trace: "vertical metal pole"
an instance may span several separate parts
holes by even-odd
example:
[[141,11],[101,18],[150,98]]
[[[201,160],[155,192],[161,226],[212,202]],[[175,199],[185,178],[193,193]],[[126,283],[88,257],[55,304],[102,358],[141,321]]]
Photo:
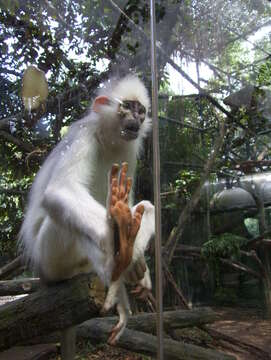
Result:
[[163,360],[163,309],[162,270],[161,247],[161,214],[160,191],[160,162],[159,139],[158,109],[158,92],[157,73],[156,50],[156,27],[155,4],[155,0],[150,0],[151,33],[151,61],[152,83],[152,108],[153,130],[153,161],[154,177],[153,181],[154,187],[155,220],[155,250],[156,290],[157,316],[157,341],[158,339],[157,356],[157,360]]
[[77,327],[73,326],[63,330],[61,336],[61,359],[64,360],[74,360],[76,355],[76,328]]

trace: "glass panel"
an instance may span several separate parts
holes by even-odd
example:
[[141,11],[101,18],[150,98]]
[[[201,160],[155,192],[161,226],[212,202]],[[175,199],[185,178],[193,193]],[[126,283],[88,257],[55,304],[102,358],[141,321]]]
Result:
[[[184,1],[159,2],[157,13],[160,138],[161,164],[161,186],[163,249],[163,259],[167,264],[170,274],[164,271],[164,307],[168,309],[175,307],[195,309],[207,305],[220,314],[220,321],[209,325],[208,329],[220,331],[214,337],[221,340],[221,334],[230,336],[220,349],[226,353],[234,343],[240,349],[243,341],[252,346],[260,346],[265,353],[270,353],[271,347],[267,345],[270,334],[271,299],[270,244],[269,240],[270,224],[270,106],[270,81],[271,77],[270,48],[271,29],[270,16],[270,4],[266,1],[208,1],[189,0]],[[195,327],[194,332],[180,331],[178,338],[191,343],[195,337],[199,345],[203,334]],[[245,359],[249,356],[248,348],[240,358]],[[212,346],[213,340],[209,339],[205,345]],[[240,356],[232,347],[230,352]]]
[[[107,278],[107,286],[111,276],[110,270],[103,272],[104,264],[98,257],[103,256],[97,249],[105,250],[102,235],[107,233],[103,227],[117,225],[109,223],[105,212],[108,172],[113,164],[128,161],[128,174],[133,176],[133,164],[137,171],[133,181],[133,192],[130,196],[130,204],[145,200],[153,202],[151,125],[147,123],[152,110],[146,94],[151,94],[150,45],[150,9],[147,1],[98,1],[94,0],[34,1],[0,1],[0,105],[1,109],[0,130],[0,173],[0,267],[13,259],[17,252],[16,240],[23,220],[23,212],[27,204],[27,196],[35,176],[51,151],[61,142],[49,159],[39,176],[29,204],[29,208],[21,235],[31,260],[37,261],[40,272],[47,280],[60,280],[76,273],[73,266],[78,266],[83,271],[89,270],[87,261],[92,260],[102,278]],[[135,80],[128,82],[111,94],[109,90],[93,104],[95,114],[89,115],[91,105],[108,80],[114,89],[115,80],[128,74],[136,74],[143,82],[139,85]],[[155,300],[148,292],[147,297],[138,300],[136,295],[130,295],[132,312],[155,311]],[[144,226],[148,226],[148,234],[143,230],[143,241],[137,255],[143,269],[142,256],[154,225],[152,214],[153,208],[148,209],[142,217],[150,216]],[[145,257],[154,284],[154,247],[151,241]],[[37,259],[33,254],[39,254],[41,259],[58,258],[55,269],[42,265],[44,260]],[[38,237],[43,226],[48,236],[45,216],[51,227],[47,242]],[[121,255],[119,237],[115,236],[115,260]],[[69,251],[72,235],[82,245]],[[58,253],[60,233],[65,243],[61,257]],[[142,277],[137,267],[129,280]],[[90,193],[100,205],[90,205]],[[29,267],[22,276],[33,276]],[[105,295],[97,284],[97,296]],[[107,134],[110,121],[114,123],[111,132]],[[135,283],[126,285],[129,291],[135,287]],[[39,240],[42,253],[36,248]],[[123,310],[127,313],[129,309],[127,303]],[[79,119],[83,119],[80,126],[76,124]],[[56,241],[49,250],[50,242]],[[98,244],[97,248],[93,243],[93,238]],[[88,115],[93,123],[90,127]],[[138,161],[135,155],[138,149]],[[127,236],[132,237],[127,229]],[[132,226],[126,223],[128,229]]]

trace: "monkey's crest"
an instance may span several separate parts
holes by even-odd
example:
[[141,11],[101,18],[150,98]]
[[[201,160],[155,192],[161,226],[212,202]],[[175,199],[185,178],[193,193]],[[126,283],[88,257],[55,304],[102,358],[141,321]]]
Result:
[[111,93],[110,95],[116,98],[121,101],[126,100],[138,100],[145,108],[147,113],[150,106],[150,102],[147,90],[145,86],[141,80],[137,76],[133,75],[128,75],[119,81],[112,84]]

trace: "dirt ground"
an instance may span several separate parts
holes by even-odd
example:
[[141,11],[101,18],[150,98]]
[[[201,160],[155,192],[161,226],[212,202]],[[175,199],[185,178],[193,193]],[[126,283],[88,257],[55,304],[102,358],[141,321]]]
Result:
[[[196,328],[188,329],[184,329],[179,332],[180,340],[201,346],[219,350],[228,353],[235,355],[237,360],[261,360],[268,359],[269,354],[271,360],[271,320],[266,320],[261,309],[227,308],[215,308],[214,310],[220,314],[222,319],[207,327],[218,331],[235,339],[254,346],[265,351],[268,357],[263,357],[255,352],[253,355],[250,348],[246,350],[223,341],[217,342],[212,339],[202,331]],[[96,347],[84,342],[79,344],[78,359],[83,360],[134,360],[147,360],[152,358],[132,353],[119,348],[113,348],[107,345],[100,345]],[[60,360],[59,356],[51,358],[56,360]]]
[[[209,325],[210,328],[217,330],[236,339],[262,349],[271,357],[271,320],[264,318],[263,311],[258,309],[230,308],[218,308],[213,310],[215,310],[222,316],[222,320],[218,321],[211,325]],[[260,359],[260,358],[248,352],[240,353],[235,346],[235,351],[229,351],[236,356],[238,360],[249,360]]]

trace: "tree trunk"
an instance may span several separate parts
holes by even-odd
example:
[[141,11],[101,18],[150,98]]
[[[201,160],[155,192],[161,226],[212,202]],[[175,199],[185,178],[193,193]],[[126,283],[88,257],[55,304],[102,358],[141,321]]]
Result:
[[[235,360],[234,356],[219,352],[214,350],[202,348],[198,346],[187,344],[164,338],[164,358],[168,360],[186,360],[190,359],[197,360]],[[149,355],[155,357],[157,352],[157,337],[146,333],[127,329],[126,328],[118,342],[118,346],[134,352]],[[78,335],[90,339],[94,342],[105,342],[107,339],[112,329],[112,324],[104,319],[93,319],[87,322],[86,322],[78,327]]]
[[2,350],[37,336],[42,336],[58,330],[62,330],[74,325],[79,324],[88,319],[98,315],[102,304],[95,299],[91,283],[92,275],[81,275],[70,280],[64,281],[48,288],[44,287],[37,292],[0,307],[0,350]]
[[37,278],[27,278],[23,279],[17,280],[12,280],[0,281],[0,296],[11,296],[24,294],[28,294],[36,291],[41,287],[40,280]]
[[[163,313],[163,322],[164,328],[166,332],[173,329],[191,327],[195,326],[199,326],[219,320],[219,315],[209,308],[207,307],[204,307],[196,309],[190,310],[185,310],[167,311]],[[129,317],[127,327],[132,330],[139,330],[147,333],[156,334],[156,313],[143,313],[145,314],[140,314]],[[100,321],[105,322],[113,327],[117,322],[117,317],[108,317],[104,318],[95,318],[87,321],[80,325],[78,329],[80,336],[80,329],[85,326],[90,327]]]
[[[205,324],[209,324],[220,319],[220,316],[208,307],[199,308],[190,310],[184,310],[168,311],[163,313],[164,327],[166,332],[171,331],[174,329],[179,329],[188,327],[201,326]],[[139,330],[147,333],[156,334],[156,313],[144,313],[129,317],[127,327],[132,330]],[[116,324],[118,320],[117,317],[106,317],[104,318],[94,318],[86,321],[77,327],[77,335],[80,337],[82,333],[83,338],[88,328],[100,321],[105,322],[112,327]],[[24,344],[33,344],[43,343],[60,342],[60,336],[58,332],[47,336],[32,338]]]

